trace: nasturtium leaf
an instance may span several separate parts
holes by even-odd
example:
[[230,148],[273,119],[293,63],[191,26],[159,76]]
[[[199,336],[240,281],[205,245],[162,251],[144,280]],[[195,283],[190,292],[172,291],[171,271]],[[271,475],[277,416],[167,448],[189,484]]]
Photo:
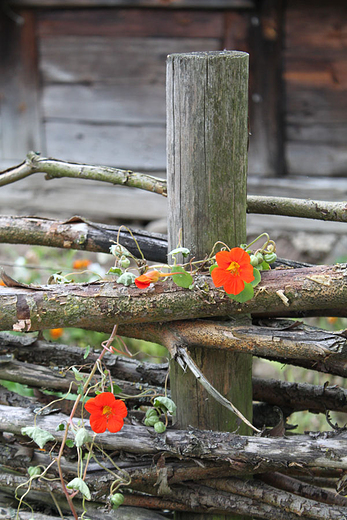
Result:
[[257,266],[257,269],[261,271],[264,270],[264,271],[266,270],[270,270],[270,267],[268,263],[264,260],[261,264]]
[[72,367],[72,370],[74,374],[76,382],[77,381],[82,381],[83,379],[83,375],[81,375],[79,371],[74,367]]
[[217,267],[218,267],[218,264],[214,263],[216,264],[211,265],[209,269],[210,274],[211,274],[213,270]]
[[67,426],[63,423],[61,423],[56,427],[56,431],[64,431],[66,427]]
[[72,448],[75,446],[74,440],[72,439],[67,439],[66,442],[67,447]]
[[174,282],[177,286],[185,288],[189,288],[192,284],[193,283],[193,279],[191,275],[180,266],[173,266],[171,272],[176,273],[178,272],[180,274],[173,275],[172,278]]
[[113,274],[120,275],[122,274],[122,270],[120,268],[112,267],[111,267],[107,273],[108,274]]
[[121,394],[123,390],[122,390],[120,386],[119,386],[114,383],[113,384],[113,391],[114,395]]
[[170,398],[162,396],[160,396],[155,399],[154,404],[155,407],[159,408],[165,412],[169,412],[171,415],[175,415],[177,407],[175,403]]
[[42,429],[38,427],[34,426],[33,427],[29,426],[30,427],[23,427],[21,430],[21,434],[29,436],[42,450],[43,448],[47,442],[51,441],[55,441],[55,438],[49,432]]
[[86,359],[88,356],[90,352],[90,347],[91,349],[90,345],[87,345],[85,348],[85,353],[84,351],[83,359]]
[[91,500],[91,495],[88,487],[84,481],[80,478],[75,478],[69,482],[66,486],[68,489],[72,489],[80,491],[85,497],[87,500]]
[[240,303],[243,303],[253,298],[254,294],[254,292],[253,287],[251,283],[245,283],[245,287],[242,292],[241,291],[238,295],[228,294],[229,298]]
[[257,268],[253,268],[254,281],[250,282],[253,287],[253,288],[259,284],[261,280],[261,276],[259,270]]
[[28,473],[30,477],[36,477],[42,474],[42,468],[39,466],[31,466],[29,467],[28,468]]
[[75,436],[75,444],[77,448],[79,448],[83,446],[84,444],[89,443],[93,440],[92,439],[88,431],[84,428],[80,428],[77,432]]
[[183,247],[179,247],[174,249],[168,254],[168,256],[172,255],[173,256],[177,254],[182,254],[184,258],[190,254],[190,250],[187,248]]
[[136,276],[134,273],[126,272],[125,272],[117,279],[117,283],[120,284],[122,284],[126,286],[129,286],[133,284],[135,280]]

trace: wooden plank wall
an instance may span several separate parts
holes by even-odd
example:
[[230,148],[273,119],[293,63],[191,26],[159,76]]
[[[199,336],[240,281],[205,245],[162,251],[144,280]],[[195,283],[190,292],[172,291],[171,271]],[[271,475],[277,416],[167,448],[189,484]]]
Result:
[[[337,200],[346,198],[345,178],[347,171],[346,131],[347,125],[347,39],[346,4],[344,0],[318,1],[281,0],[241,1],[202,2],[183,0],[165,5],[159,0],[108,3],[112,8],[102,8],[94,1],[67,2],[72,9],[61,8],[63,3],[50,0],[18,0],[10,2],[14,11],[25,23],[21,25],[0,9],[0,169],[22,161],[28,149],[41,150],[43,154],[68,160],[112,165],[165,175],[165,62],[167,53],[222,49],[238,49],[250,52],[250,114],[249,193],[286,195]],[[41,216],[67,217],[76,212],[95,220],[117,222],[138,222],[142,224],[166,217],[166,201],[158,196],[124,188],[67,179],[45,182],[41,174],[0,190],[0,211],[4,214],[22,214],[35,213]],[[279,230],[282,221],[271,217],[269,224]],[[255,227],[261,219],[250,217]]]
[[339,176],[346,177],[347,173],[347,6],[346,0],[320,1],[305,1],[293,0],[287,3],[286,20],[286,38],[284,75],[286,87],[286,159],[289,173],[302,175]]

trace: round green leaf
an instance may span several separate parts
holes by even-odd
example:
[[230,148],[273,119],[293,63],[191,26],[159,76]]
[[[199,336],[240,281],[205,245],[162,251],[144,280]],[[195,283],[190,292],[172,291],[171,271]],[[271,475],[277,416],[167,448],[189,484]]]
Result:
[[236,295],[228,294],[229,298],[240,303],[243,303],[253,298],[254,294],[254,292],[253,287],[251,283],[245,283],[245,287],[243,291],[240,293]]
[[257,268],[253,268],[254,279],[251,283],[252,286],[254,287],[258,285],[259,284],[261,280],[261,276],[259,270]]
[[181,273],[179,274],[173,275],[172,278],[174,282],[177,286],[185,288],[189,288],[192,284],[193,283],[193,279],[191,275],[180,266],[173,266],[171,272],[174,273]]
[[128,272],[124,272],[117,280],[117,284],[122,284],[126,286],[129,286],[133,284],[136,277],[136,275],[132,273]]

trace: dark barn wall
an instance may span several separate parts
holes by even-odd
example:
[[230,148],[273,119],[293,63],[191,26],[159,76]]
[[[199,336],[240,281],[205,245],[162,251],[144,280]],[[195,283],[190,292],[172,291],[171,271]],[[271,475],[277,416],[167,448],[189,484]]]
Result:
[[[0,169],[21,162],[29,149],[41,150],[42,154],[72,161],[111,165],[165,176],[165,62],[167,53],[225,49],[237,49],[250,52],[250,102],[249,193],[340,200],[347,198],[347,153],[346,140],[347,116],[347,8],[344,0],[321,1],[231,0],[185,0],[177,1],[143,0],[98,2],[90,0],[11,0],[9,9],[0,8],[1,39],[0,56]],[[153,194],[97,183],[68,179],[45,182],[42,173],[0,189],[0,210],[2,214],[33,214],[65,218],[75,213],[100,221],[146,223],[166,218],[166,200]],[[250,215],[248,228],[251,234],[264,229],[274,232],[293,229],[290,219]],[[326,225],[318,230],[315,222],[295,220],[295,227],[306,233],[321,232],[342,234],[340,227]]]

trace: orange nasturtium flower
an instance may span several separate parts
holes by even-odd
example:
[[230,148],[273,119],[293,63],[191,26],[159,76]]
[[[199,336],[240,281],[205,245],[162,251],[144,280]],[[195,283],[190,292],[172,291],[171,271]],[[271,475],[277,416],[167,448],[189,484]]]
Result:
[[63,335],[64,331],[64,329],[62,328],[54,328],[49,330],[49,333],[52,339],[58,339]]
[[96,433],[103,433],[107,429],[112,433],[118,432],[124,426],[124,419],[127,415],[127,410],[126,406],[122,400],[117,400],[112,392],[104,392],[87,401],[84,408],[90,413],[90,425],[92,430]]
[[91,261],[87,259],[78,259],[73,262],[73,269],[87,269],[91,263]]
[[227,294],[237,295],[242,292],[245,286],[245,283],[249,283],[254,280],[253,267],[250,263],[250,257],[248,253],[241,248],[236,247],[228,251],[221,251],[216,254],[216,261],[219,266],[212,270],[211,274],[215,287],[223,287]]
[[150,284],[158,281],[160,277],[164,277],[171,276],[179,273],[162,273],[156,270],[153,270],[141,275],[135,279],[135,283],[138,288],[143,289],[149,287]]

